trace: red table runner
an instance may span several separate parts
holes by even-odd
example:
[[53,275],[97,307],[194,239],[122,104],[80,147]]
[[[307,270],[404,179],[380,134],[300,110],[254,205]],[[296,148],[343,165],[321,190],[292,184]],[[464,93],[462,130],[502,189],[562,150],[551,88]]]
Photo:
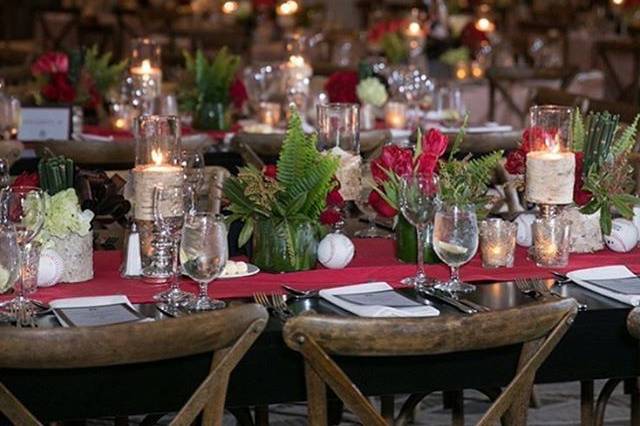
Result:
[[[311,289],[326,288],[349,284],[365,283],[371,281],[385,281],[398,286],[401,279],[415,273],[415,264],[402,264],[394,258],[394,244],[393,240],[373,239],[354,239],[356,250],[355,258],[347,268],[340,270],[331,270],[320,267],[311,271],[281,274],[260,273],[252,277],[216,280],[209,287],[211,296],[219,298],[232,298],[250,296],[256,291],[271,292],[281,292],[280,285],[284,283],[300,289]],[[126,295],[134,303],[152,302],[152,297],[167,285],[151,285],[138,279],[122,279],[118,271],[121,259],[121,253],[116,251],[97,251],[94,256],[95,279],[83,283],[69,284],[60,284],[53,287],[39,289],[34,297],[43,301],[61,298],[120,294]],[[534,263],[526,258],[526,250],[518,247],[514,268],[483,269],[479,255],[461,269],[462,279],[469,281],[480,281],[484,280],[505,281],[523,277],[551,278],[549,270],[536,267]],[[640,250],[636,249],[629,253],[615,253],[607,250],[592,254],[573,254],[570,258],[570,264],[564,271],[605,265],[624,264],[635,272],[640,273]],[[426,265],[427,275],[441,279],[448,278],[448,268],[444,265]],[[197,287],[194,282],[184,278],[181,285],[183,289],[195,292]]]

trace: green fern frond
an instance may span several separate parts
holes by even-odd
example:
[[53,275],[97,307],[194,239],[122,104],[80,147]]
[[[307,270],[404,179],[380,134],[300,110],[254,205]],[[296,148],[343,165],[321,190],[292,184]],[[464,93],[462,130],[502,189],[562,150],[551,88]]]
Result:
[[583,152],[585,139],[585,130],[583,117],[579,107],[576,107],[573,117],[572,129],[573,137],[573,151],[578,152]]
[[640,114],[635,117],[635,118],[632,124],[626,128],[612,146],[611,152],[615,158],[616,157],[621,154],[629,151],[632,149],[636,142],[637,127],[640,118]]
[[278,161],[278,180],[284,188],[284,192],[289,192],[299,180],[305,176],[314,165],[316,158],[320,155],[317,150],[314,137],[306,136],[302,128],[302,122],[298,112],[295,107],[291,107],[291,115]]

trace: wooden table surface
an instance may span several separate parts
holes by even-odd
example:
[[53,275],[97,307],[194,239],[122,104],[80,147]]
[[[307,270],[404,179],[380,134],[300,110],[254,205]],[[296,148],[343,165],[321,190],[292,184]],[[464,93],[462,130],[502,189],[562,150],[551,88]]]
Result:
[[[207,356],[200,355],[187,358],[143,365],[76,370],[0,371],[0,381],[11,389],[40,420],[81,418],[175,411],[182,405],[207,372],[209,361]],[[588,310],[579,313],[572,327],[539,371],[536,382],[545,383],[639,376],[638,344],[627,332],[625,321],[630,307],[569,284],[555,289],[561,293],[588,305]],[[368,358],[340,357],[338,362],[366,395],[402,394],[468,388],[487,388],[505,385],[512,377],[519,351],[518,346],[490,350],[430,356]],[[306,400],[302,358],[286,347],[281,336],[282,324],[273,318],[265,331],[232,375],[227,401],[228,407],[243,407]],[[533,302],[531,298],[523,295],[510,283],[481,283],[470,299],[496,310]],[[318,312],[345,315],[343,311],[321,300],[311,299],[291,304],[295,312],[313,309]],[[159,319],[166,319],[153,305],[138,305],[145,315]],[[45,327],[59,326],[54,316],[48,315],[39,319],[39,325]],[[462,315],[447,306],[438,306],[444,315]],[[406,293],[411,297],[417,297],[409,288]],[[39,342],[34,342],[35,351]]]

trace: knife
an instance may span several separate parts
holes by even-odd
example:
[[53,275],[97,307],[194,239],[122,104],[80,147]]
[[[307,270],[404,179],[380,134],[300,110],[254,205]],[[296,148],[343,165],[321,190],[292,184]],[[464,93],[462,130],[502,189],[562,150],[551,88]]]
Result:
[[417,291],[427,296],[449,305],[455,308],[464,313],[469,314],[474,314],[478,312],[478,310],[470,307],[459,301],[436,290],[431,289],[427,288],[423,288]]

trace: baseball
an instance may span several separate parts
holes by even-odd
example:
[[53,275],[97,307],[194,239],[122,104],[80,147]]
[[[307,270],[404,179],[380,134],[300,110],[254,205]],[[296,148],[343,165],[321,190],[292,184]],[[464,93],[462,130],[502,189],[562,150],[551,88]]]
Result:
[[633,219],[633,223],[635,226],[638,232],[639,238],[640,240],[640,205],[636,205],[633,209],[634,214]]
[[347,266],[354,257],[355,249],[353,242],[347,237],[340,233],[331,233],[326,235],[319,244],[317,253],[319,262],[328,269],[341,269]]
[[520,215],[513,221],[517,226],[516,241],[518,245],[525,247],[530,247],[532,244],[532,232],[531,227],[535,219],[535,214],[525,213]]
[[603,237],[608,248],[616,252],[627,252],[632,250],[636,245],[638,241],[638,230],[635,226],[634,223],[625,219],[619,218],[613,220],[611,234]]
[[64,270],[64,263],[62,258],[55,250],[46,249],[42,251],[39,262],[37,278],[37,285],[40,287],[50,287],[61,281]]

